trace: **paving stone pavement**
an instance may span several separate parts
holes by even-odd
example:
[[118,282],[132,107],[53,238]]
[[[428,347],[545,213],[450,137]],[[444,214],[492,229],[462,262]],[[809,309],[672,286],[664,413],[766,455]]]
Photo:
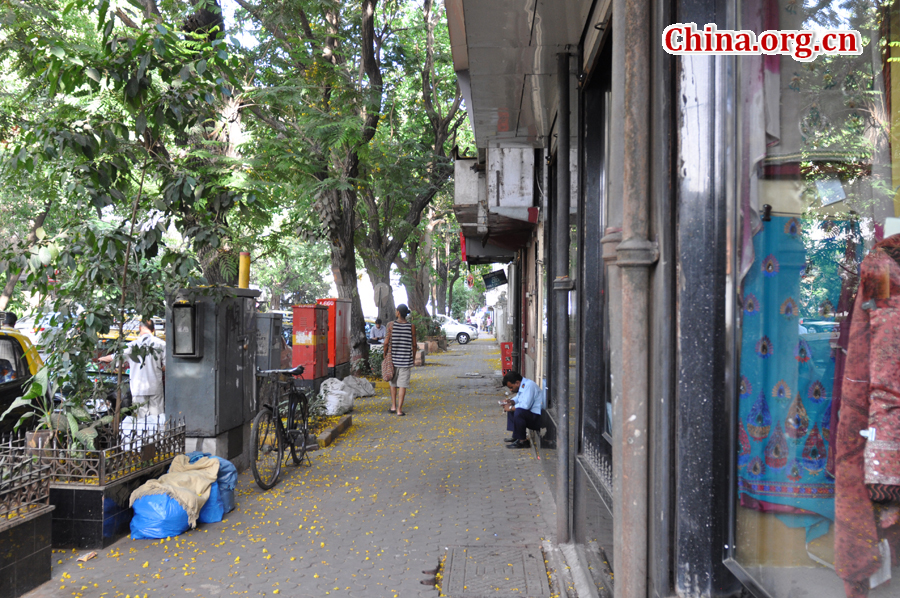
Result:
[[[414,369],[404,418],[387,413],[391,403],[387,389],[379,388],[375,397],[356,400],[352,428],[329,447],[311,454],[313,466],[284,466],[278,486],[266,492],[257,487],[249,470],[239,476],[236,508],[222,523],[203,525],[169,541],[132,540],[126,537],[83,564],[75,559],[88,551],[54,550],[52,580],[27,595],[32,598],[56,596],[243,596],[438,597],[437,588],[419,582],[428,578],[450,546],[540,545],[543,540],[551,541],[555,519],[539,465],[531,450],[507,450],[504,445],[505,417],[498,407],[500,354],[498,344],[489,337],[428,357],[426,366]],[[469,372],[480,372],[484,378],[458,378]]]

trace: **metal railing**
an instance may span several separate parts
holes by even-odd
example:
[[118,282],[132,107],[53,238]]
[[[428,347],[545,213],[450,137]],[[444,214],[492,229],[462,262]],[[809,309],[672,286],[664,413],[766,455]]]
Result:
[[27,441],[24,434],[6,436],[0,439],[0,460],[15,455],[26,455],[41,465],[49,468],[49,476],[52,484],[106,485],[151,467],[167,462],[185,451],[185,423],[182,418],[168,421],[150,418],[138,419],[126,418],[121,424],[118,439],[114,438],[111,430],[106,430],[95,439],[96,451],[70,447],[56,435],[32,435]]
[[40,463],[30,456],[21,453],[10,453],[0,456],[0,530],[15,523],[15,519],[23,516],[41,506],[49,506],[50,467]]

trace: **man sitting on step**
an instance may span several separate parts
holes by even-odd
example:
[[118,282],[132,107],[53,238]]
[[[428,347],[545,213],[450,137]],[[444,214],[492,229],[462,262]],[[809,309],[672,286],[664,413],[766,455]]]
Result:
[[504,409],[507,413],[507,430],[512,432],[512,436],[504,441],[509,443],[506,448],[516,449],[527,448],[531,445],[527,437],[526,429],[539,429],[542,406],[541,390],[536,383],[526,378],[514,370],[510,370],[503,378],[502,382],[508,389],[517,394],[504,402]]

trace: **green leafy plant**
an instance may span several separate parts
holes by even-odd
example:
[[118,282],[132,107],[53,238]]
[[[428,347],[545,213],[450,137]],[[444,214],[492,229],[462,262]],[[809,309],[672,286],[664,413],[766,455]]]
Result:
[[[15,399],[8,409],[0,417],[0,422],[15,411],[26,408],[13,428],[17,431],[32,420],[36,423],[32,426],[32,431],[50,430],[69,439],[68,446],[73,449],[96,450],[95,441],[99,434],[99,429],[112,423],[114,419],[114,415],[104,415],[96,420],[78,400],[65,400],[57,405],[52,397],[56,394],[56,387],[50,380],[50,368],[44,366],[35,375],[30,382],[24,395]],[[129,415],[136,411],[138,406],[132,406],[121,409],[121,415]]]
[[[370,366],[370,360],[368,361],[363,357],[359,357],[359,358],[351,360],[351,371],[357,376],[366,376],[371,375]],[[371,351],[370,354],[371,357]]]
[[26,412],[21,415],[14,428],[17,431],[32,418],[36,418],[37,423],[34,427],[35,431],[46,429],[51,430],[58,429],[57,422],[53,420],[55,412],[51,389],[51,385],[49,381],[48,368],[42,367],[28,384],[26,392],[23,396],[16,398],[9,407],[0,417],[0,422],[13,412],[22,408],[27,408]]
[[440,323],[429,315],[412,312],[408,319],[416,327],[416,342],[424,342],[427,336],[437,336],[441,334],[441,330]]
[[324,392],[320,391],[315,397],[310,399],[309,404],[309,426],[313,429],[317,427],[319,421],[327,416],[327,409],[326,400]]
[[382,363],[384,359],[384,355],[383,351],[370,351],[369,356],[369,365],[372,375],[380,375],[381,371]]

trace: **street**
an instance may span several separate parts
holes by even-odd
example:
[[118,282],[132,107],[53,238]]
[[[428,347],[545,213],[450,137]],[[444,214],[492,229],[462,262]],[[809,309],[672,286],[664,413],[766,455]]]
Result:
[[[27,595],[33,598],[55,596],[215,596],[246,595],[406,597],[440,595],[434,585],[435,571],[453,546],[482,547],[539,546],[553,534],[553,503],[533,450],[507,450],[501,440],[506,436],[505,417],[496,402],[505,395],[499,385],[499,347],[490,336],[463,346],[452,344],[449,352],[427,356],[427,366],[414,369],[403,418],[388,414],[390,402],[386,383],[379,383],[376,396],[357,400],[353,414],[353,426],[330,447],[311,453],[312,465],[285,465],[278,486],[264,493],[256,486],[249,470],[241,473],[237,489],[237,508],[220,524],[202,525],[178,537],[157,541],[122,539],[84,564],[75,560],[88,550],[54,550],[52,580]],[[499,574],[479,577],[480,588],[466,586],[466,593],[490,589],[492,595],[519,594],[516,579]],[[483,377],[460,377],[477,372]]]

